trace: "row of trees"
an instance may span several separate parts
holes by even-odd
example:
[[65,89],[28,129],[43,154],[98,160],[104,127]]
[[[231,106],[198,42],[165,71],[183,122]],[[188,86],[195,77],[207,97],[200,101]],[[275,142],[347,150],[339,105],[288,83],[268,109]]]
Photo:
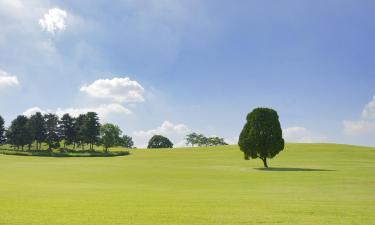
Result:
[[191,145],[192,147],[197,146],[212,146],[227,145],[227,144],[224,140],[224,138],[216,137],[207,137],[202,134],[192,133],[191,133],[187,135],[185,139],[187,145]]
[[94,151],[94,145],[102,145],[106,151],[110,147],[117,145],[129,148],[133,147],[133,143],[132,138],[126,135],[121,136],[122,132],[118,126],[113,124],[107,124],[101,125],[97,113],[91,112],[74,117],[68,114],[64,114],[60,119],[57,115],[50,113],[44,115],[38,112],[28,117],[21,115],[12,121],[8,129],[5,129],[4,120],[0,115],[0,144],[9,144],[18,149],[23,149],[26,145],[30,151],[34,143],[36,150],[41,150],[43,142],[48,145],[48,151],[59,147],[62,142],[64,150],[67,145],[73,146],[73,150],[80,146],[84,151],[86,144],[89,148],[89,150]]
[[[57,115],[50,113],[44,115],[38,112],[28,117],[21,115],[12,121],[9,128],[5,130],[3,118],[0,115],[0,144],[6,143],[23,150],[26,145],[30,151],[34,143],[36,150],[42,150],[42,143],[48,144],[48,150],[61,147],[61,142],[63,150],[68,146],[72,146],[73,150],[80,146],[84,150],[85,146],[89,146],[89,150],[93,151],[95,145],[102,145],[105,151],[114,146],[122,146],[128,148],[132,148],[134,144],[131,137],[126,135],[122,135],[121,129],[116,125],[108,123],[101,125],[97,113],[91,112],[74,117],[68,114],[64,114],[60,119]],[[215,137],[207,137],[202,134],[192,133],[186,136],[186,144],[193,146],[210,146],[227,145],[223,138]],[[159,135],[155,135],[149,140],[147,148],[173,148],[173,143],[166,137]]]

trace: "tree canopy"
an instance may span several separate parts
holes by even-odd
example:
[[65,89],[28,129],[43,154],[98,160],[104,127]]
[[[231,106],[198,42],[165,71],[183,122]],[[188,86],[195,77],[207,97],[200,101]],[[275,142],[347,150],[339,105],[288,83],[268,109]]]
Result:
[[284,140],[282,136],[282,131],[277,112],[275,110],[267,108],[257,108],[247,115],[246,122],[240,134],[238,143],[240,147],[240,149],[244,154],[245,161],[251,158],[258,158],[262,159],[265,167],[268,167],[267,162],[267,158],[271,158],[275,157],[278,153],[284,149]]
[[21,147],[23,151],[25,145],[28,145],[32,143],[32,136],[28,122],[28,118],[25,116],[21,115],[12,121],[10,126],[8,130],[7,131],[6,135],[8,143],[9,143],[18,148]]
[[52,150],[52,148],[55,148],[60,146],[60,139],[58,125],[59,120],[57,116],[53,114],[49,113],[44,116],[45,117],[46,131],[46,140],[45,140],[48,146],[48,150]]
[[133,140],[131,139],[133,138],[127,135],[123,135],[120,139],[119,142],[120,146],[127,148],[133,148],[134,144]]
[[8,144],[18,149],[28,145],[30,151],[33,143],[36,143],[36,150],[41,150],[42,143],[46,143],[50,151],[60,147],[60,143],[64,144],[63,148],[60,148],[60,151],[65,151],[67,145],[73,145],[73,149],[77,146],[81,146],[83,151],[85,147],[88,143],[90,151],[94,151],[94,145],[103,145],[106,151],[109,147],[122,145],[132,149],[134,144],[131,137],[125,135],[122,137],[120,136],[122,132],[118,126],[113,124],[106,124],[101,126],[97,113],[91,112],[74,117],[68,114],[64,114],[61,119],[55,114],[49,113],[44,115],[40,112],[36,112],[28,118],[22,114],[12,121],[9,128],[5,129],[3,118],[0,115],[0,145],[4,144]]
[[119,127],[116,125],[108,123],[102,125],[100,129],[101,138],[101,142],[103,145],[105,151],[107,152],[108,150],[108,148],[115,146],[118,142],[120,138],[121,133],[122,133]]
[[36,148],[37,150],[41,148],[40,146],[42,143],[42,142],[46,141],[46,126],[45,119],[41,113],[40,112],[36,112],[36,113],[30,116],[29,121],[29,126],[32,137],[32,140],[36,142]]
[[64,147],[67,145],[75,144],[75,142],[77,134],[76,125],[75,127],[76,120],[68,114],[64,114],[61,118],[59,122],[60,134],[61,137],[64,141]]
[[161,135],[155,135],[149,140],[148,145],[147,149],[148,148],[150,149],[155,148],[173,148],[173,143],[167,138]]
[[227,144],[224,140],[224,138],[216,137],[207,137],[202,134],[198,134],[194,132],[187,135],[185,139],[187,145],[192,145],[193,148],[195,146],[193,145],[202,146],[214,146],[223,145],[227,145]]
[[5,124],[4,126],[5,122],[4,120],[0,115],[0,144],[3,144],[4,143],[6,139],[5,138]]

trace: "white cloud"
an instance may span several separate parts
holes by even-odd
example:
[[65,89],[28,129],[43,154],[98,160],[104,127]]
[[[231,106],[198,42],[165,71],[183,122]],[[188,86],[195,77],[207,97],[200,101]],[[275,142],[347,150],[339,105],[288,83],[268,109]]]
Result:
[[371,120],[375,120],[375,95],[372,100],[372,101],[369,102],[364,108],[362,112],[362,118],[365,119]]
[[174,124],[168,121],[164,121],[161,126],[158,127],[154,129],[152,129],[145,131],[137,131],[133,132],[133,136],[134,140],[136,146],[141,147],[146,147],[149,140],[153,135],[161,135],[165,136],[171,140],[174,144],[176,147],[185,145],[185,141],[184,139],[186,135],[190,130],[187,125],[183,124]]
[[98,113],[99,117],[104,118],[108,116],[109,114],[114,113],[119,113],[130,114],[131,112],[130,110],[119,104],[110,104],[106,105],[101,105],[96,107],[78,108],[64,108],[66,109],[59,108],[56,110],[56,114],[60,116],[61,116],[66,113],[68,113],[74,116],[79,116],[77,115],[81,114],[89,112],[94,112]]
[[120,103],[125,102],[143,102],[144,100],[143,96],[144,88],[136,81],[131,80],[127,77],[123,78],[118,78],[116,77],[112,79],[99,79],[95,81],[89,85],[85,85],[80,88],[80,91],[86,93],[88,96],[99,99],[105,99]]
[[18,86],[19,84],[18,78],[15,76],[8,73],[7,72],[0,69],[0,87],[9,86]]
[[46,31],[52,34],[55,34],[55,31],[62,31],[66,29],[66,25],[65,21],[67,16],[67,12],[64,10],[58,8],[48,9],[48,13],[44,14],[43,18],[39,19],[39,25],[41,26],[42,30]]
[[350,135],[354,135],[371,132],[371,131],[375,131],[375,121],[360,120],[358,121],[349,121],[345,120],[344,122],[343,120],[344,129],[344,133]]
[[13,17],[18,17],[20,16],[20,12],[24,9],[24,4],[19,0],[0,0],[0,13],[2,13],[8,16]]
[[30,116],[38,112],[42,113],[43,114],[47,113],[47,112],[38,107],[32,107],[28,109],[23,112],[22,114],[29,117]]
[[119,114],[121,113],[126,114],[130,114],[131,112],[130,110],[119,104],[110,104],[106,105],[102,105],[95,107],[72,108],[59,108],[55,110],[51,110],[51,109],[44,110],[38,107],[33,107],[26,110],[23,114],[27,116],[29,116],[37,112],[46,113],[54,113],[61,117],[63,114],[68,113],[73,116],[77,116],[88,112],[96,112],[101,119],[104,118],[104,119],[109,116],[109,115],[114,113]]
[[307,143],[325,142],[326,140],[326,138],[313,132],[309,130],[304,127],[296,126],[292,127],[290,127],[283,129],[283,135],[286,141],[288,142]]
[[348,135],[357,135],[375,132],[375,95],[372,100],[367,104],[365,105],[363,110],[362,111],[361,119],[352,121],[353,120],[344,120],[343,123],[344,129],[344,133]]

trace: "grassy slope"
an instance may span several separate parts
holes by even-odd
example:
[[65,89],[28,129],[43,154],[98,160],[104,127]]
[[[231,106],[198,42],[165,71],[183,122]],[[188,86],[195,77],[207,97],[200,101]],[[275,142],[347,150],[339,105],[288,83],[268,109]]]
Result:
[[137,224],[195,224],[312,224],[375,224],[375,148],[369,148],[339,145],[311,144],[288,144],[286,149],[274,160],[270,160],[270,166],[279,169],[272,171],[257,170],[262,164],[260,160],[244,161],[237,147],[231,146],[214,148],[162,150],[133,150],[130,156],[110,158],[63,158],[25,157],[0,155],[0,224]]

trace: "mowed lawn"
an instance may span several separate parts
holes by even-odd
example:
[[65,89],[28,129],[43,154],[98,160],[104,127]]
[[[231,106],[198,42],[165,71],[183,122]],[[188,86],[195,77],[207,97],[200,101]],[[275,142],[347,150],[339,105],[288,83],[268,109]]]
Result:
[[288,144],[285,150],[268,163],[274,169],[263,171],[261,159],[245,161],[237,146],[198,148],[187,148],[168,150],[132,150],[129,156],[102,158],[62,158],[11,156],[0,155],[0,224],[44,224],[48,225],[61,224],[143,224],[168,225],[191,224],[195,225],[226,224],[359,224],[375,224],[375,148],[325,144]]

